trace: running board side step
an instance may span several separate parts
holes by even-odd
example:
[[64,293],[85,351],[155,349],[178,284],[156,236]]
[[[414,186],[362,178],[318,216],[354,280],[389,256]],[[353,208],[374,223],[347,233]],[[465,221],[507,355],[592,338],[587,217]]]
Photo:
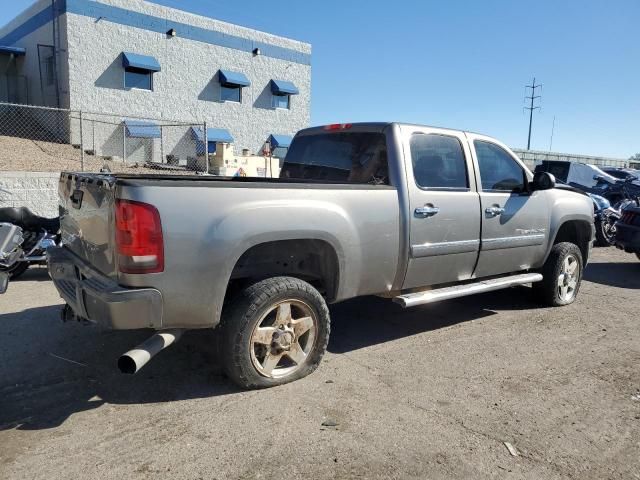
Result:
[[399,304],[404,308],[431,303],[486,292],[507,288],[513,286],[542,281],[544,277],[538,273],[527,273],[479,281],[479,282],[436,289],[402,295],[393,298],[394,302]]

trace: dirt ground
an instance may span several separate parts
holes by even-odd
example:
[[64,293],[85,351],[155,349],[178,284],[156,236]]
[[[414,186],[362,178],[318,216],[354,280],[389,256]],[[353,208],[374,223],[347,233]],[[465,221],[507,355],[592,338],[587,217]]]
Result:
[[108,159],[87,154],[83,163],[81,159],[81,152],[79,148],[75,148],[71,145],[0,135],[0,175],[5,171],[54,172],[66,171],[79,172],[98,172],[106,166],[112,173],[141,174],[154,174],[193,175],[194,171],[180,170],[166,170],[159,168],[150,168],[132,163],[125,163],[121,161]]
[[[577,303],[561,309],[540,308],[531,301],[529,289],[522,287],[406,310],[379,298],[356,299],[332,307],[333,331],[328,353],[317,373],[299,382],[266,391],[240,392],[219,373],[211,332],[189,333],[175,346],[163,352],[135,377],[120,376],[115,365],[119,355],[147,337],[147,332],[111,332],[59,321],[60,301],[44,270],[31,271],[0,299],[0,479],[134,479],[157,478],[198,479],[384,478],[457,479],[465,478],[590,479],[640,479],[640,264],[636,257],[611,249],[596,249]],[[513,457],[503,442],[509,442],[519,454]]]

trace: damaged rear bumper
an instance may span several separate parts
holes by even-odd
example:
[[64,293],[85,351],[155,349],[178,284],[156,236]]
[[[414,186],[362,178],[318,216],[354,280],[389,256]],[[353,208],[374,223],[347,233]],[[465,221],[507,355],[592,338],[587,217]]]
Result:
[[48,263],[49,273],[60,295],[78,317],[100,324],[108,328],[123,330],[149,328],[162,328],[162,295],[160,291],[150,288],[129,289],[119,285],[113,280],[98,272],[64,247],[57,247],[48,249]]

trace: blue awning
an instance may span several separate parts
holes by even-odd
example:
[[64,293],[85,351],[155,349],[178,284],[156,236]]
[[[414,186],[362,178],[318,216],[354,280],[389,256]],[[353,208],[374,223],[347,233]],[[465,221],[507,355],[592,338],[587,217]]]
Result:
[[274,95],[295,95],[299,94],[299,90],[292,82],[280,80],[271,80],[271,90]]
[[[233,143],[234,139],[227,129],[207,128],[207,141],[210,142],[229,143]],[[192,129],[195,139],[200,142],[204,142],[203,135],[203,127],[194,127]]]
[[127,52],[123,52],[122,56],[123,64],[123,68],[136,68],[145,70],[153,72],[157,72],[161,71],[161,67],[157,59],[151,56],[141,55]]
[[0,46],[0,54],[7,55],[24,56],[26,53],[26,49],[24,48],[8,46]]
[[272,134],[269,138],[272,148],[289,148],[290,145],[293,139],[293,137],[285,135],[280,135]]
[[219,80],[221,84],[226,85],[237,87],[246,87],[251,85],[251,83],[247,77],[243,73],[239,72],[235,72],[227,70],[219,70]]
[[160,127],[156,124],[150,122],[146,122],[134,120],[125,120],[127,136],[133,138],[161,138],[161,131]]

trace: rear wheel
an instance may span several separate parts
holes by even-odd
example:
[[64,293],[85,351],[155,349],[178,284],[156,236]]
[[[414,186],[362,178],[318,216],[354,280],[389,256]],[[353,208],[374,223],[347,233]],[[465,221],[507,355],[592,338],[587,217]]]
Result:
[[543,281],[532,284],[534,291],[539,301],[544,304],[550,306],[561,306],[568,305],[574,302],[578,294],[582,278],[583,270],[583,261],[581,252],[577,245],[567,242],[563,242],[554,245],[547,260],[542,269]]
[[307,376],[317,368],[325,352],[329,338],[330,324],[328,308],[321,294],[307,282],[291,277],[275,277],[254,284],[242,291],[223,314],[221,329],[222,351],[224,367],[229,378],[243,388],[265,388],[290,382]]
[[20,262],[12,267],[8,268],[4,268],[0,267],[0,270],[9,274],[9,279],[14,280],[23,274],[29,267],[29,262]]

